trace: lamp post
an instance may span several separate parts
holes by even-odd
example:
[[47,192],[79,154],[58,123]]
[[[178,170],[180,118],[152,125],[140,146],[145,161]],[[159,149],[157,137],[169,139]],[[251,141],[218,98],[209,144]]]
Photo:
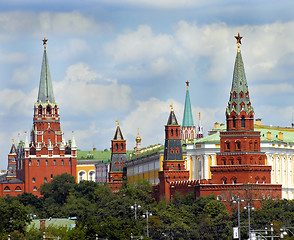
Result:
[[248,202],[248,206],[246,207],[245,205],[244,209],[248,209],[248,233],[249,239],[251,239],[251,235],[250,224],[250,210],[252,210],[253,212],[254,209],[255,208],[250,206],[250,202]]
[[234,205],[237,201],[238,205],[238,236],[239,240],[241,240],[240,225],[240,201],[243,202],[244,202],[244,200],[239,198],[239,196],[233,201]]
[[146,233],[147,237],[149,237],[149,229],[148,224],[149,216],[152,216],[152,213],[147,210],[146,210],[145,214],[142,215],[143,219],[144,218],[146,217],[147,225],[147,233],[146,231],[147,235]]
[[135,210],[135,220],[137,220],[137,209],[140,209],[141,207],[139,204],[135,203],[135,204],[131,206],[131,210]]

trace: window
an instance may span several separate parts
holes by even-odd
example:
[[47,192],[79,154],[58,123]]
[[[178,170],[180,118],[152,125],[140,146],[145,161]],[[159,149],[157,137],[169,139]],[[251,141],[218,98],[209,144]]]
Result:
[[178,136],[178,129],[176,129],[176,136]]
[[32,181],[32,183],[35,183],[35,178],[33,176]]
[[180,153],[180,149],[178,148],[176,148],[176,153]]
[[47,183],[47,179],[48,178],[44,177],[44,183]]
[[236,128],[236,120],[234,116],[233,119],[233,128]]
[[51,174],[51,179],[53,179],[53,174]]
[[245,118],[246,117],[242,116],[241,121],[241,127],[244,128],[245,128]]
[[124,146],[122,142],[121,144],[121,150],[125,149],[124,148]]
[[235,91],[233,94],[233,95],[234,100],[237,96],[237,93]]
[[232,159],[230,159],[231,163],[231,165],[234,165],[234,160]]
[[86,180],[86,172],[85,171],[81,171],[80,173],[79,171],[79,182],[83,180]]
[[32,166],[32,162],[33,161],[29,160],[29,166]]
[[40,160],[37,160],[37,166],[40,166]]
[[5,192],[7,192],[11,191],[9,187],[7,185],[4,189]]
[[227,184],[227,179],[223,179],[223,184]]
[[119,162],[117,160],[115,163],[115,167],[119,168],[117,167],[119,167]]
[[53,161],[54,165],[55,167],[56,165],[56,160]]
[[236,179],[233,179],[232,183],[235,184],[237,183]]
[[49,106],[47,106],[47,110],[46,108],[47,112],[47,114],[51,114],[51,107]]
[[229,151],[230,149],[230,142],[228,141],[226,142],[225,143],[226,151]]
[[95,179],[94,180],[95,174],[95,172],[94,171],[90,171],[89,175],[89,179],[90,181],[94,181]]
[[237,141],[236,144],[236,150],[239,151],[241,150],[241,145],[240,141]]
[[48,166],[48,160],[45,161],[46,166]]
[[64,160],[61,160],[61,164],[63,167],[64,163]]
[[172,147],[170,150],[171,155],[172,154],[174,153],[174,149]]
[[118,150],[118,143],[116,143],[115,146],[115,150]]
[[241,158],[238,158],[237,160],[239,165],[241,165]]
[[256,140],[254,143],[254,151],[258,151],[258,144]]
[[35,185],[33,188],[33,191],[37,191],[37,187]]
[[218,201],[222,201],[223,197],[220,195],[218,195],[217,198]]
[[173,136],[173,129],[171,129],[171,136]]
[[182,165],[178,164],[178,170],[181,170],[181,166]]
[[50,133],[52,132],[48,131],[48,135],[50,135]]
[[121,165],[122,169],[124,166],[124,162],[122,160]]
[[70,158],[69,163],[70,166],[72,164],[72,160]]
[[42,108],[41,104],[38,108],[38,114],[41,115],[42,115]]

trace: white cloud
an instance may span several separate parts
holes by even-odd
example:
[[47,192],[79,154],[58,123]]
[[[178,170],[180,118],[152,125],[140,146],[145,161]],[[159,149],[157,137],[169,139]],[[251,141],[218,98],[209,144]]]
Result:
[[253,86],[249,88],[253,90],[250,91],[255,95],[269,96],[286,94],[287,93],[293,93],[294,89],[294,86],[288,83],[277,83],[275,84],[267,84],[253,85]]
[[55,34],[64,36],[73,35],[77,35],[94,34],[101,31],[111,29],[108,25],[96,22],[94,18],[90,17],[84,15],[78,11],[68,12],[60,12],[56,13],[46,12],[42,12],[37,14],[33,12],[15,11],[13,12],[4,12],[0,13],[0,32],[4,33],[21,35],[19,34],[33,34],[39,37],[40,35],[44,36],[48,36],[48,34]]
[[11,82],[15,84],[15,85],[22,86],[26,85],[33,77],[34,71],[32,67],[26,66],[24,67],[18,68],[13,71],[13,73],[12,77]]
[[138,27],[137,31],[127,31],[126,33],[119,35],[115,41],[111,42],[106,45],[106,52],[113,56],[115,60],[119,62],[124,61],[131,62],[140,60],[149,61],[149,60],[165,54],[172,48],[173,42],[172,36],[163,34],[154,35],[150,26],[148,25],[142,25]]
[[[126,85],[120,85],[116,80],[105,79],[99,74],[89,69],[89,66],[84,63],[79,63],[69,67],[67,70],[65,79],[60,82],[54,83],[55,92],[56,98],[60,104],[65,109],[78,109],[78,111],[71,111],[72,114],[79,115],[83,112],[92,115],[104,110],[110,109],[114,109],[118,111],[124,111],[129,108],[131,101],[131,88]],[[68,89],[70,91],[64,91]]]
[[11,63],[20,63],[25,61],[26,60],[26,56],[24,54],[17,52],[13,52],[9,53],[5,52],[4,51],[0,49],[0,62]]

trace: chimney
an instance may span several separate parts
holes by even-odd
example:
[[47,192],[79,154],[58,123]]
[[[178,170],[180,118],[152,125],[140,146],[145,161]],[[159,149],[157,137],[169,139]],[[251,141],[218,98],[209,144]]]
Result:
[[256,124],[257,126],[261,126],[262,124],[262,120],[263,119],[260,118],[256,119],[255,125]]

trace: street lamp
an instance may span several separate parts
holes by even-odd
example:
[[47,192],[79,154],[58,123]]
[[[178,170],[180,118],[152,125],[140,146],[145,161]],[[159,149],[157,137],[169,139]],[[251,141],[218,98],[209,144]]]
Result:
[[245,206],[244,209],[248,209],[248,235],[250,240],[251,238],[250,223],[250,210],[252,210],[253,212],[254,209],[255,208],[250,206],[250,202],[248,202],[248,206]]
[[237,201],[238,205],[238,236],[239,240],[241,240],[240,227],[240,201],[243,202],[244,202],[244,200],[239,198],[239,196],[233,201],[234,205]]
[[141,207],[139,204],[135,203],[135,204],[131,206],[131,210],[135,210],[135,220],[137,220],[137,209],[140,209]]
[[145,214],[142,215],[143,219],[144,218],[146,217],[147,223],[147,237],[149,237],[149,233],[148,222],[149,216],[152,216],[152,213],[147,210],[146,210]]
[[294,235],[293,232],[288,228],[284,227],[279,230],[281,231],[280,238],[284,238],[284,235],[285,237],[288,233],[286,232],[288,231],[293,235]]

